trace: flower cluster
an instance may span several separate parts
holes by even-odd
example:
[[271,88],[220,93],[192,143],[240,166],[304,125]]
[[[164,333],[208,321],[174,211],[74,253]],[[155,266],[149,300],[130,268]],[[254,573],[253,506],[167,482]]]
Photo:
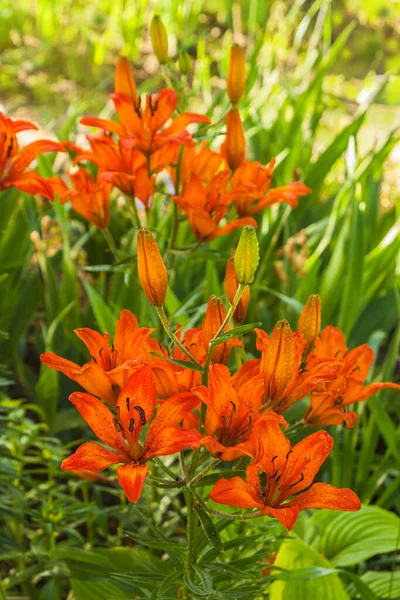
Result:
[[75,332],[87,346],[92,361],[80,366],[51,353],[42,354],[42,361],[80,383],[88,393],[74,392],[70,399],[98,438],[112,450],[94,442],[85,442],[61,465],[65,470],[98,472],[116,463],[118,479],[130,501],[135,502],[139,499],[148,470],[148,460],[190,448],[198,453],[206,452],[218,461],[247,460],[246,477],[220,478],[209,495],[213,501],[238,507],[260,509],[256,514],[276,517],[288,530],[294,526],[299,511],[306,508],[332,508],[340,510],[359,510],[359,500],[351,490],[335,488],[325,483],[312,483],[315,476],[332,449],[333,439],[326,431],[316,431],[293,446],[283,430],[289,427],[283,415],[293,404],[309,396],[311,400],[301,424],[308,427],[344,423],[353,426],[357,415],[345,411],[348,405],[366,399],[382,387],[400,387],[392,383],[364,384],[373,356],[372,350],[365,345],[348,351],[342,333],[331,326],[320,332],[321,304],[317,295],[309,298],[300,316],[297,331],[293,332],[287,321],[279,321],[270,336],[260,329],[256,329],[257,345],[262,357],[243,361],[233,374],[229,367],[232,349],[240,347],[240,357],[244,355],[243,344],[229,327],[229,321],[258,263],[242,249],[251,248],[252,237],[244,232],[235,255],[234,268],[238,283],[235,299],[227,314],[222,300],[214,296],[209,299],[206,314],[201,327],[173,332],[168,324],[162,307],[168,284],[166,271],[154,239],[147,229],[138,233],[138,272],[144,292],[157,311],[163,324],[177,347],[172,351],[151,337],[153,330],[140,327],[134,316],[126,309],[120,314],[113,343],[109,345],[109,337],[88,329],[80,329]]

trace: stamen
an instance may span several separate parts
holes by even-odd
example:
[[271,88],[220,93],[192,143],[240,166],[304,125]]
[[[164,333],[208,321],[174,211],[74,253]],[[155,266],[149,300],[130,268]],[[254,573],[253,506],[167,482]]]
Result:
[[128,397],[126,397],[126,404],[128,412],[130,411],[130,400],[132,400]]
[[287,461],[289,456],[293,451],[294,450],[291,450],[287,453],[286,458]]
[[289,487],[293,487],[297,485],[303,481],[304,479],[304,475],[302,471],[300,474],[300,479],[294,483],[289,485]]
[[129,427],[129,431],[131,434],[133,430],[135,425],[135,419],[133,418],[130,419]]
[[93,362],[97,364],[97,359],[92,355],[89,356],[92,358]]
[[146,416],[145,412],[142,407],[138,406],[134,406],[135,410],[139,413],[140,417],[140,422],[143,428],[146,424]]
[[236,406],[234,402],[230,400],[231,401],[229,401],[232,406],[234,414],[235,412],[236,414]]

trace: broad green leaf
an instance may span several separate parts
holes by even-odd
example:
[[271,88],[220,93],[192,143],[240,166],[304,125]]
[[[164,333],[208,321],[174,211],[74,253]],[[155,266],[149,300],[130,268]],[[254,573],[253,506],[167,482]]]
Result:
[[[313,567],[322,568],[321,575],[314,578],[298,579],[291,581],[274,581],[271,586],[270,591],[270,600],[302,600],[310,598],[329,600],[350,600],[337,574],[330,571],[333,567],[331,563],[314,549],[308,546],[298,538],[291,537],[283,542],[273,565],[289,571],[291,579],[295,577],[298,570],[301,576],[301,570],[308,567]],[[286,573],[281,574],[284,577]]]
[[312,520],[317,526],[321,525],[321,537],[319,547],[319,551],[336,566],[345,566],[357,564],[361,561],[382,553],[395,552],[400,546],[400,518],[387,510],[372,506],[363,506],[361,510],[355,513],[333,513],[324,511],[315,515]]
[[75,579],[71,578],[70,583],[74,596],[75,600],[109,600],[112,598],[126,600],[127,596],[126,591],[122,590],[117,584],[109,580],[92,580],[86,581],[82,579]]
[[[376,595],[380,599],[396,599],[400,598],[400,571],[396,572],[393,570],[390,572],[381,571],[377,572],[373,571],[367,571],[360,577]],[[393,564],[393,569],[396,567]]]

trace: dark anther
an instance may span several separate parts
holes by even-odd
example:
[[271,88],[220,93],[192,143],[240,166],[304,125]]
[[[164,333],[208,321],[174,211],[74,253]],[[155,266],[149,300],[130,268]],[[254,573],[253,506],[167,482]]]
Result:
[[287,460],[289,456],[293,451],[294,450],[290,450],[287,454],[286,456],[286,460]]
[[135,425],[135,419],[133,418],[130,419],[129,427],[129,431],[131,434],[133,430]]
[[278,455],[275,455],[271,460],[272,465],[274,462],[278,457]]
[[300,475],[300,479],[296,482],[292,484],[289,485],[289,487],[293,487],[297,485],[303,481],[304,479],[304,475],[301,471]]
[[97,364],[97,359],[92,355],[89,356],[92,358],[93,362]]
[[352,371],[353,374],[355,372],[361,370],[359,365],[357,365]]
[[138,406],[135,406],[135,411],[136,409],[140,416],[140,421],[143,428],[146,424],[146,417],[145,412],[142,407]]
[[7,149],[6,157],[7,159],[10,158],[12,151],[13,147],[13,143],[14,141],[12,137],[9,144],[9,145]]
[[128,397],[126,397],[126,404],[128,412],[130,411],[130,400],[132,400]]
[[102,354],[104,350],[104,347],[102,347],[99,352],[99,353],[102,358]]
[[230,400],[231,401],[229,401],[232,406],[234,414],[236,411],[236,406],[234,402]]
[[118,432],[123,432],[124,430],[122,425],[117,418],[114,418],[113,421],[115,428]]
[[343,404],[344,400],[345,399],[341,396],[339,396],[334,402],[334,406],[339,406]]
[[116,406],[115,410],[117,420],[118,419],[120,419],[120,407],[118,406]]

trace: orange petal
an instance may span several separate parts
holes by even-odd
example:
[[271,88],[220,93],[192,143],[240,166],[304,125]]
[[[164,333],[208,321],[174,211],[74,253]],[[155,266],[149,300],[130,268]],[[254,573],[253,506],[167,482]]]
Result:
[[[119,411],[120,421],[124,428],[126,436],[129,429],[133,411],[143,414],[143,420],[142,427],[149,422],[154,412],[156,401],[156,391],[154,379],[151,368],[146,364],[142,366],[131,375],[118,397],[117,408]],[[130,403],[126,402],[129,397]],[[139,420],[142,421],[142,416]]]
[[69,360],[59,356],[52,352],[48,352],[41,354],[40,359],[42,363],[51,368],[61,372],[72,379],[75,373],[81,371],[81,367],[75,363]]
[[114,418],[110,410],[97,398],[89,394],[79,392],[75,392],[68,397],[71,402],[77,409],[85,421],[97,437],[103,442],[128,457],[129,457],[126,445],[123,441],[121,435],[116,429],[114,423]]
[[175,395],[166,400],[159,406],[155,417],[149,429],[148,436],[148,440],[155,436],[158,432],[167,427],[176,426],[182,422],[187,413],[191,412],[199,403],[199,399],[191,392],[183,392]]
[[299,511],[309,508],[321,508],[345,511],[358,511],[361,507],[360,501],[357,495],[351,490],[347,488],[337,488],[325,483],[315,483],[311,488],[297,496],[292,500],[283,506],[284,508],[291,507],[298,507]]
[[174,454],[187,447],[198,448],[202,435],[197,431],[187,430],[176,427],[170,426],[156,432],[152,437],[148,445],[146,445],[143,455],[147,461],[156,456],[164,456]]
[[83,117],[80,121],[81,124],[92,127],[96,127],[114,133],[122,138],[126,133],[125,128],[120,124],[115,121],[102,119],[101,118],[93,117],[87,116],[89,117]]
[[139,500],[141,495],[143,486],[148,473],[148,464],[141,465],[129,464],[117,467],[117,472],[118,480],[125,493],[127,498],[130,502],[135,503]]
[[47,152],[65,152],[64,148],[60,143],[49,140],[38,140],[40,141],[33,142],[21,149],[13,161],[9,170],[8,175],[11,178],[18,173],[23,171],[40,155]]
[[254,227],[258,227],[257,221],[251,217],[246,217],[242,218],[236,219],[226,225],[218,228],[215,233],[214,237],[218,237],[226,235],[239,228],[249,225]]
[[10,173],[8,173],[5,181],[5,187],[14,187],[26,193],[33,195],[40,194],[52,201],[54,200],[54,192],[51,184],[34,171],[28,171],[23,173],[14,171],[11,177]]
[[263,503],[257,498],[254,487],[239,477],[233,477],[232,479],[228,480],[224,478],[220,479],[214,486],[210,493],[210,497],[214,502],[231,506],[242,508],[258,508],[260,509],[264,507]]
[[86,346],[88,350],[91,357],[100,364],[104,363],[103,362],[103,355],[108,356],[109,345],[108,344],[109,334],[103,335],[96,331],[89,328],[79,328],[73,331]]
[[275,508],[267,506],[262,509],[262,513],[269,516],[273,517],[279,520],[282,525],[288,530],[291,530],[294,526],[297,520],[300,509],[296,506],[287,508],[287,505],[285,505],[281,508]]
[[86,442],[79,447],[74,454],[63,461],[61,465],[61,469],[71,471],[77,470],[98,471],[103,470],[113,464],[117,464],[123,461],[121,455],[105,448],[96,442]]
[[307,488],[313,481],[321,466],[331,451],[333,446],[333,439],[326,431],[321,431],[310,435],[295,445],[288,457],[287,463],[279,482],[279,489],[283,490],[279,500],[280,501]]

